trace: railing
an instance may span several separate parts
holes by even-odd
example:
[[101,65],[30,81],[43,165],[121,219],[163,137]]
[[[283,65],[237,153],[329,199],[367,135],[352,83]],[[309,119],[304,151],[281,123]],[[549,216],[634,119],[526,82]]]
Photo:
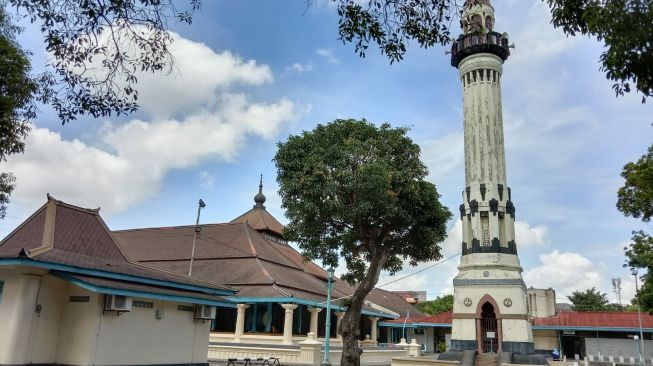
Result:
[[507,35],[496,32],[490,32],[486,33],[473,33],[462,35],[456,40],[453,42],[451,52],[451,62],[452,66],[457,67],[460,62],[467,56],[478,53],[492,53],[504,60],[509,56],[509,41]]

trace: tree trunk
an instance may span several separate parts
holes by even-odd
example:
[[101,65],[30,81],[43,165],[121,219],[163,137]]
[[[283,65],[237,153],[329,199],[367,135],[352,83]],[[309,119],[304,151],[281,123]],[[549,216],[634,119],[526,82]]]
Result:
[[340,366],[360,366],[360,356],[362,352],[359,346],[361,313],[365,298],[377,283],[381,270],[385,256],[377,256],[373,258],[365,277],[359,284],[351,298],[351,302],[348,307],[337,331],[342,335],[343,348]]

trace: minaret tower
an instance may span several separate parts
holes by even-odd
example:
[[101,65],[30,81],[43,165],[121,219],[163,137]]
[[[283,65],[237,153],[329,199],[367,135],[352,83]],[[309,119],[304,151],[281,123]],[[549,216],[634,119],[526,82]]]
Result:
[[454,280],[454,300],[452,342],[452,351],[477,350],[481,352],[502,352],[533,353],[534,347],[531,326],[528,320],[526,287],[521,276],[522,269],[517,254],[514,225],[515,209],[506,179],[501,94],[501,79],[504,62],[510,54],[507,34],[494,31],[494,10],[489,0],[467,0],[461,14],[461,23],[464,33],[453,42],[451,64],[458,69],[463,88],[465,169],[466,187],[462,194],[464,203],[460,207],[460,214],[463,225],[462,255],[458,273]]

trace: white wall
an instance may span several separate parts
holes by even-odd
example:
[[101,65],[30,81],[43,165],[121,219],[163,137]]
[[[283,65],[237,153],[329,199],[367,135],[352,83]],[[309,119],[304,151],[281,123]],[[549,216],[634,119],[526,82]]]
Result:
[[[134,307],[132,311],[118,316],[113,312],[102,314],[104,295],[93,293],[50,275],[45,271],[19,267],[0,269],[0,281],[5,281],[0,310],[0,364],[54,363],[72,365],[117,365],[205,363],[207,358],[210,322],[195,321],[193,312],[176,310],[178,305],[191,305],[148,299],[133,299],[154,303],[152,308]],[[69,296],[89,296],[89,302],[69,302]],[[156,309],[162,309],[164,316],[160,319],[155,318]],[[35,311],[38,304],[41,311]]]
[[[585,340],[586,355],[591,355],[598,356],[600,351],[600,355],[605,357],[610,356],[617,358],[621,356],[626,357],[638,357],[637,349],[634,340],[629,338],[613,339],[615,338],[591,338],[587,337]],[[653,357],[653,340],[644,340],[644,347],[647,360]]]

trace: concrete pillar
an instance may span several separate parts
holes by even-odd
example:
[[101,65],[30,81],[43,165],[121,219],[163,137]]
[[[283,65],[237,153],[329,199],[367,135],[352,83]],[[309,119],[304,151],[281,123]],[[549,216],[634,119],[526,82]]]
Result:
[[322,359],[321,357],[322,353],[321,351],[322,343],[316,340],[317,336],[316,333],[309,332],[306,340],[299,342],[300,348],[300,359],[302,364],[307,365],[316,366],[320,365]]
[[292,340],[293,318],[293,311],[297,308],[297,304],[280,304],[285,309],[284,328],[283,336],[283,340],[282,344],[292,344]]
[[409,345],[408,343],[407,350],[407,352],[409,357],[420,357],[421,355],[421,345],[418,344],[416,339],[414,337]]
[[314,333],[316,336],[318,333],[318,315],[322,308],[309,307],[308,310],[311,314],[310,319],[310,328],[309,333]]
[[345,313],[343,312],[335,312],[336,318],[337,316],[336,330],[337,336],[336,338],[340,340],[342,340],[342,337],[339,332],[341,322],[343,318]]
[[377,330],[377,326],[378,320],[381,318],[377,317],[369,317],[369,318],[371,322],[371,326],[370,337],[371,341],[376,342],[374,343],[378,342]]
[[234,342],[239,343],[241,342],[241,338],[244,332],[245,324],[245,319],[246,309],[250,306],[246,304],[237,304],[237,315]]

